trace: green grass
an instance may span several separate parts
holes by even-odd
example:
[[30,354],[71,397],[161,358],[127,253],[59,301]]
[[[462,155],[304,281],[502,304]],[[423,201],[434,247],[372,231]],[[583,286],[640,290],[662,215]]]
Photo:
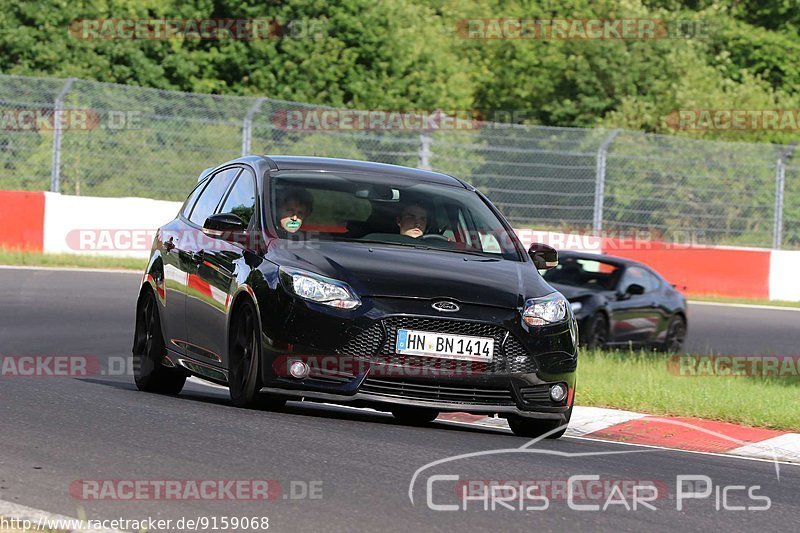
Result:
[[619,351],[613,352],[583,351],[579,360],[577,391],[576,398],[578,405],[616,408],[658,415],[695,417],[729,422],[753,426],[796,431],[800,431],[800,411],[794,407],[800,403],[800,379],[796,376],[787,377],[711,376],[693,377],[676,375],[668,366],[671,355],[646,352]]
[[760,305],[780,307],[791,307],[800,308],[800,302],[796,301],[757,299],[737,298],[733,298],[721,296],[709,295],[705,296],[694,296],[688,297],[690,303],[693,301],[700,301],[720,303],[748,304],[755,305]]
[[68,254],[44,254],[32,251],[12,250],[0,248],[0,265],[31,266],[96,268],[111,269],[119,269],[143,271],[148,261],[143,259],[110,257],[102,257]]

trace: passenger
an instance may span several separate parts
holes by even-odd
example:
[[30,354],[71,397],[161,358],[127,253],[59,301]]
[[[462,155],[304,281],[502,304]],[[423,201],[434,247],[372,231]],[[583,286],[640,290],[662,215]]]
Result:
[[299,188],[294,188],[283,191],[278,197],[277,208],[276,212],[279,224],[287,233],[296,233],[301,227],[304,219],[312,212],[313,206],[313,197],[307,190]]
[[419,204],[410,204],[403,208],[400,215],[396,219],[400,234],[414,238],[418,238],[424,235],[427,225],[428,213],[426,208]]

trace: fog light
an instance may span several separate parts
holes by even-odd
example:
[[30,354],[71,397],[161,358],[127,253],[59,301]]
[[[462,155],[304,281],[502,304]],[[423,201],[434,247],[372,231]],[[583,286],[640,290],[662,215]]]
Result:
[[302,361],[296,360],[291,363],[289,370],[290,375],[295,378],[302,379],[308,376],[310,371],[310,367],[306,363]]
[[567,387],[561,383],[551,386],[550,391],[550,396],[553,401],[557,403],[561,402],[566,398],[567,394]]

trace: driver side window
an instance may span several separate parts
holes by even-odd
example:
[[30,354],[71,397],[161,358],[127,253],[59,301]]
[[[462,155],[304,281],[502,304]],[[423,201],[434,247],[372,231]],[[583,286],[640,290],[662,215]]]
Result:
[[221,200],[223,195],[241,169],[239,167],[235,167],[219,172],[210,178],[209,182],[199,197],[189,217],[190,222],[198,226],[202,227],[206,219],[214,213]]
[[239,176],[231,189],[220,210],[220,213],[232,213],[239,216],[248,226],[252,218],[255,208],[256,201],[255,184],[252,173],[245,169]]

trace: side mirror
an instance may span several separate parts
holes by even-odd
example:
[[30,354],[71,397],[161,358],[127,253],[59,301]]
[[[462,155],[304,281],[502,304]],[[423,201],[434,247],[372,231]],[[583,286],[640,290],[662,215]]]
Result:
[[628,295],[639,295],[644,294],[645,290],[645,289],[642,285],[636,284],[635,283],[628,286],[625,292]]
[[529,249],[528,253],[534,263],[535,267],[539,270],[545,270],[555,268],[558,264],[558,254],[556,249],[548,245],[540,243],[532,243]]
[[213,215],[207,218],[203,226],[203,232],[211,236],[218,237],[229,240],[236,234],[240,234],[247,229],[247,225],[238,215],[231,213],[222,213]]

